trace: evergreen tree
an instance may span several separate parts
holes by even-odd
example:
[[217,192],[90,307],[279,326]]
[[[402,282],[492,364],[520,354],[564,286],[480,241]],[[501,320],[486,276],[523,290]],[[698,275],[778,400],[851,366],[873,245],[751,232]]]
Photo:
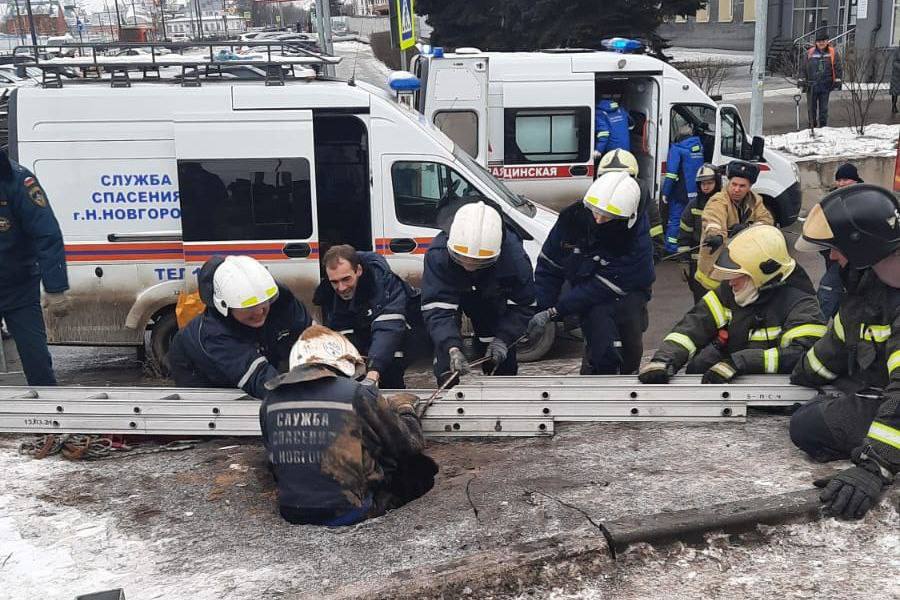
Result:
[[664,47],[666,42],[655,32],[665,18],[692,15],[706,4],[705,0],[417,0],[418,14],[427,15],[429,24],[434,28],[432,43],[449,47],[476,46],[484,50],[503,51],[566,47],[601,48],[602,39],[618,36],[643,39],[656,49]]

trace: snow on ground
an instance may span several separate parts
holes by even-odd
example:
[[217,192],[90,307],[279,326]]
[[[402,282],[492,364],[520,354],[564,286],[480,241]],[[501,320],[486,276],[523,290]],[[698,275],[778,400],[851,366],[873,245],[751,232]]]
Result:
[[766,136],[766,148],[780,151],[787,154],[789,158],[796,160],[801,159],[870,156],[890,156],[895,154],[900,125],[872,124],[865,127],[865,135],[859,136],[854,129],[849,127],[839,128],[826,127],[817,129],[813,132],[809,129],[778,135]]
[[336,68],[336,76],[341,79],[348,79],[355,73],[356,78],[371,84],[385,88],[391,69],[375,57],[372,52],[371,46],[359,41],[334,42],[334,54],[343,59]]

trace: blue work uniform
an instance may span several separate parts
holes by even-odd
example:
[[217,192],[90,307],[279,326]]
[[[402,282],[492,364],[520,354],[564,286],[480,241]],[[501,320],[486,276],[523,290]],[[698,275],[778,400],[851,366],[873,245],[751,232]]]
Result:
[[677,252],[681,216],[686,205],[697,197],[696,174],[704,163],[703,144],[698,136],[690,136],[671,145],[669,151],[666,164],[666,171],[662,189],[662,195],[667,198],[668,210],[668,219],[666,227],[665,247],[668,252],[672,253]]
[[597,103],[595,113],[595,151],[601,154],[617,149],[630,150],[629,114],[617,102],[606,99]]
[[649,218],[643,213],[631,229],[626,221],[617,219],[601,225],[596,224],[589,210],[580,201],[563,210],[543,246],[536,266],[535,279],[539,311],[555,307],[559,319],[578,315],[587,344],[587,357],[581,374],[622,374],[635,372],[639,366],[642,353],[642,335],[648,325],[647,305],[655,277],[652,242],[649,236]]
[[189,322],[173,339],[168,355],[172,377],[178,387],[208,387],[239,388],[254,398],[262,398],[265,393],[264,384],[286,369],[290,351],[302,332],[313,323],[307,310],[286,287],[278,284],[278,296],[272,303],[264,325],[258,329],[243,325],[230,316],[224,316],[213,307],[213,279],[215,271],[225,259],[217,255],[205,263],[198,274],[199,294],[207,307],[203,313]]
[[69,289],[62,232],[42,188],[33,174],[0,152],[0,314],[16,344],[29,385],[55,385],[56,381],[48,348],[46,330],[40,303],[41,282],[48,293],[61,293]]
[[322,281],[315,292],[314,303],[322,307],[323,321],[326,326],[347,336],[362,355],[367,356],[367,369],[379,372],[379,387],[386,389],[404,389],[404,373],[408,363],[408,345],[412,324],[412,311],[418,311],[418,292],[393,272],[385,258],[372,252],[357,252],[362,271],[353,299],[344,300],[337,294],[329,281]]
[[531,264],[518,234],[506,227],[498,261],[486,268],[472,272],[466,271],[451,258],[447,246],[447,234],[442,232],[432,242],[426,254],[422,284],[422,316],[435,350],[435,375],[439,383],[443,384],[449,371],[449,350],[453,347],[463,348],[458,317],[460,309],[471,319],[475,334],[475,348],[480,357],[495,336],[504,341],[509,349],[506,360],[498,366],[486,362],[482,367],[485,374],[517,375],[517,360],[514,345],[525,333],[536,306],[534,280]]

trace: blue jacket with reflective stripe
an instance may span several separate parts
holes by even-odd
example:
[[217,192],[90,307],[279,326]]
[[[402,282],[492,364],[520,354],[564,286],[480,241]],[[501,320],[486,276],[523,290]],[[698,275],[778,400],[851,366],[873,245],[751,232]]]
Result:
[[[655,277],[652,242],[649,233],[649,220],[646,214],[640,216],[632,229],[628,229],[624,220],[615,220],[603,225],[596,224],[590,211],[580,201],[563,210],[543,246],[536,266],[535,281],[539,310],[555,307],[560,315],[579,314],[596,305],[611,301],[635,291],[646,291],[649,296]],[[562,294],[562,287],[567,281],[570,287]]]
[[303,304],[297,300],[289,289],[279,284],[279,295],[272,304],[264,325],[257,329],[240,324],[231,316],[222,316],[212,305],[212,282],[214,273],[225,257],[217,256],[206,262],[198,275],[200,295],[207,307],[203,313],[192,320],[174,336],[168,355],[173,378],[178,387],[209,387],[240,388],[253,397],[262,398],[265,392],[264,383],[278,375],[279,364],[284,363],[285,370],[290,350],[302,331],[311,325],[312,319]]
[[601,154],[618,148],[630,151],[629,115],[617,102],[609,100],[602,100],[596,105],[595,118],[595,150]]
[[697,192],[696,175],[704,161],[704,156],[702,142],[698,136],[691,136],[671,145],[667,156],[666,171],[661,194],[668,197],[679,191],[686,193],[688,201],[696,198]]
[[400,351],[406,330],[412,325],[410,316],[419,293],[393,272],[385,258],[372,252],[356,252],[363,270],[354,297],[350,300],[342,300],[327,279],[321,282],[314,295],[314,303],[322,307],[323,319],[326,326],[347,335],[361,353],[368,356],[368,367],[382,373],[394,359],[395,352]]
[[510,346],[524,334],[528,324],[535,311],[535,292],[532,266],[518,234],[509,228],[505,228],[500,257],[497,262],[489,267],[473,272],[466,271],[449,256],[446,233],[440,233],[433,240],[426,254],[422,284],[422,316],[437,353],[445,353],[452,347],[461,347],[462,341],[456,317],[457,311],[464,297],[476,296],[478,302],[493,306],[499,316],[493,334]]
[[69,288],[67,276],[63,238],[60,228],[44,192],[32,173],[8,158],[0,151],[0,266],[0,309],[17,308],[39,300],[40,289],[38,279],[42,280],[45,290],[52,293],[63,292]]

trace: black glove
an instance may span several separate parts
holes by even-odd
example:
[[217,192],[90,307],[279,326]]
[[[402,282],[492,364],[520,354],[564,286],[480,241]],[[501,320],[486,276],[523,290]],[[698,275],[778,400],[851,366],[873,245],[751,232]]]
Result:
[[496,366],[501,364],[506,360],[508,353],[508,347],[506,343],[498,337],[496,337],[488,344],[485,356],[490,358],[491,362]]
[[644,384],[666,384],[670,380],[674,373],[674,371],[671,364],[661,361],[652,361],[640,369],[638,377],[640,382]]
[[716,234],[718,235],[713,235],[706,238],[703,243],[703,246],[708,248],[714,252],[723,246],[724,242],[724,236]]
[[730,383],[733,378],[738,374],[734,365],[728,360],[723,360],[715,364],[706,371],[702,377],[701,384],[725,384]]
[[857,465],[847,469],[830,478],[815,480],[814,486],[824,488],[819,496],[829,514],[847,519],[861,519],[872,506],[878,503],[883,491],[889,482],[885,480],[878,465],[873,460],[866,460]]
[[743,231],[749,227],[750,227],[750,223],[738,223],[729,229],[729,236],[732,237]]

